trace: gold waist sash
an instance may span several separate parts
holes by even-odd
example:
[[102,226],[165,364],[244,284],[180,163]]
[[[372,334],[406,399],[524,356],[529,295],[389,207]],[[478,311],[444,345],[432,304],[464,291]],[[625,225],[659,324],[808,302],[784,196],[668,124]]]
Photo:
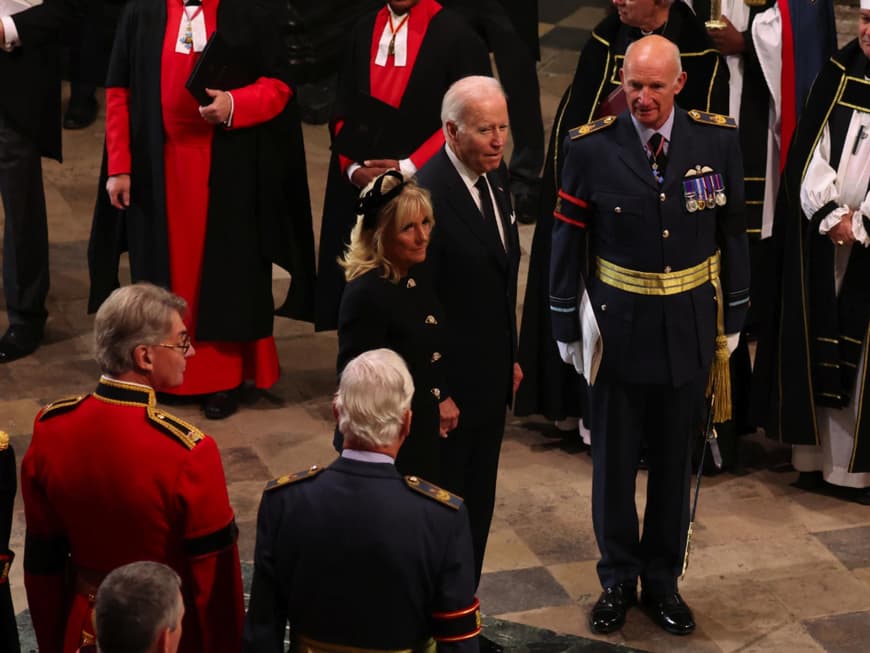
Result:
[[658,273],[637,271],[617,265],[599,257],[596,257],[597,277],[606,284],[631,293],[644,295],[661,296],[675,295],[692,290],[706,283],[718,281],[720,265],[718,252],[706,260],[692,267],[677,271]]
[[436,647],[434,640],[431,638],[419,646],[413,648],[393,650],[377,649],[370,649],[359,647],[322,642],[302,635],[298,635],[293,639],[296,645],[295,650],[299,653],[435,653]]

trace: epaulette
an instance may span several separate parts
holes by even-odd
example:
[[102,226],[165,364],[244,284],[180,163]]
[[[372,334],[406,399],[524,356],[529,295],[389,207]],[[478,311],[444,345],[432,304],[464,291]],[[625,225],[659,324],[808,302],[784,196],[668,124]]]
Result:
[[462,498],[442,488],[416,476],[404,476],[406,483],[409,488],[423,495],[457,511],[464,503]]
[[47,405],[43,410],[38,421],[43,421],[47,419],[70,411],[76,408],[88,395],[78,395],[63,398],[55,401]]
[[694,121],[701,124],[732,128],[737,128],[737,122],[733,117],[724,115],[697,110],[691,110],[687,113]]
[[613,115],[609,115],[600,118],[592,122],[573,128],[569,130],[569,136],[572,141],[582,137],[601,130],[610,126],[615,123],[617,117]]
[[318,465],[312,465],[304,470],[286,475],[270,480],[265,486],[264,491],[269,491],[296,482],[312,478],[322,472],[325,468]]
[[148,418],[154,426],[173,437],[189,449],[193,449],[204,438],[204,434],[198,428],[182,419],[163,410],[152,406],[147,406],[147,413]]

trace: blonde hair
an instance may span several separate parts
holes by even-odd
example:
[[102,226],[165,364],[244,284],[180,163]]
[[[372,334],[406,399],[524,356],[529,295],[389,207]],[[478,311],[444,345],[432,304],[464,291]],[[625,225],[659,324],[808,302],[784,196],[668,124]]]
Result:
[[[375,228],[363,228],[364,216],[359,214],[343,256],[337,259],[338,264],[344,269],[345,278],[348,282],[361,276],[373,269],[381,269],[383,278],[396,282],[400,277],[391,262],[385,258],[383,246],[384,235],[388,229],[396,229],[399,218],[408,214],[421,213],[430,216],[434,227],[433,211],[430,194],[427,190],[417,185],[414,179],[403,177],[404,181],[400,181],[396,176],[386,176],[381,183],[381,192],[385,194],[401,183],[405,184],[400,193],[377,210]],[[361,197],[370,192],[380,177],[367,184],[361,193]]]

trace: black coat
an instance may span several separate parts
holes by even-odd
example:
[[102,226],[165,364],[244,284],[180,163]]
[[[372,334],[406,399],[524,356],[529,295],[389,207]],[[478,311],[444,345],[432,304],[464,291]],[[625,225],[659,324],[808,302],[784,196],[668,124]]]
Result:
[[[261,126],[235,130],[216,129],[213,137],[208,215],[196,338],[203,340],[248,341],[272,335],[273,310],[271,266],[273,262],[288,270],[293,277],[290,292],[279,314],[310,320],[313,309],[313,240],[301,128],[296,107],[291,102],[282,114]],[[165,4],[148,0],[135,0],[127,6],[118,28],[106,85],[130,89],[130,108],[132,171],[131,205],[121,216],[110,204],[105,190],[106,169],[104,159],[88,253],[91,282],[89,310],[94,312],[118,284],[118,263],[121,253],[129,250],[132,281],[144,280],[170,288],[163,161],[163,129],[160,99],[161,55],[166,16]],[[262,75],[290,82],[273,10],[238,0],[222,0],[217,13],[218,30],[232,43],[245,47],[251,56],[252,81]]]
[[61,85],[60,56],[61,35],[73,29],[83,10],[83,0],[45,0],[42,4],[17,14],[13,18],[22,45],[8,53],[0,49],[0,78],[3,88],[0,92],[0,111],[18,131],[35,142],[43,156],[61,160]]
[[516,306],[517,280],[520,252],[517,228],[513,219],[504,166],[487,174],[501,213],[508,247],[506,253],[500,242],[491,237],[476,205],[462,179],[443,149],[419,172],[418,182],[432,193],[436,227],[433,232],[425,265],[431,270],[437,294],[445,310],[447,349],[447,373],[452,395],[460,410],[460,426],[490,417],[511,403],[513,363],[516,359]]
[[[548,297],[549,289],[550,240],[553,223],[552,213],[555,205],[564,158],[563,143],[568,130],[591,121],[598,103],[619,85],[618,74],[629,39],[639,38],[639,31],[622,24],[614,12],[599,23],[581,53],[573,82],[565,92],[556,113],[542,179],[541,206],[532,244],[525,300],[523,309],[519,359],[524,371],[524,381],[517,393],[516,415],[542,414],[552,419],[560,419],[570,415],[579,416],[582,387],[574,369],[561,361],[552,335]],[[710,40],[702,23],[684,2],[674,2],[662,34],[679,47],[687,77],[686,85],[676,99],[680,106],[724,113],[728,111],[728,69]]]
[[[470,75],[492,75],[485,45],[462,19],[449,10],[442,10],[432,18],[425,35],[399,109],[399,119],[389,127],[396,150],[389,152],[372,152],[369,158],[406,158],[441,127],[440,110],[442,97],[453,82]],[[355,206],[359,192],[339,169],[338,153],[334,147],[330,163],[325,195],[320,241],[315,324],[317,330],[330,330],[336,328],[340,297],[345,284],[343,273],[335,261],[343,252],[355,220]],[[373,12],[358,23],[350,36],[345,59],[339,78],[333,123],[351,116],[360,95],[370,95],[370,69],[372,36],[377,12]]]
[[396,283],[384,278],[380,269],[374,269],[348,283],[343,294],[339,313],[337,370],[339,375],[350,360],[363,352],[383,347],[391,349],[400,355],[408,365],[415,387],[412,408],[413,414],[410,434],[399,453],[396,464],[401,473],[415,475],[430,480],[439,478],[439,399],[450,397],[450,391],[446,384],[445,365],[445,327],[442,307],[424,270],[416,271]]
[[[436,500],[437,487],[427,497],[399,475],[394,465],[339,458],[319,474],[307,471],[270,483],[263,495],[258,515],[254,573],[243,643],[245,653],[283,653],[284,627],[289,620],[293,637],[304,636],[327,643],[373,649],[410,649],[422,645],[433,633],[433,613],[459,611],[475,605],[471,542],[466,509],[462,502],[443,493]],[[460,642],[438,644],[438,651],[477,653],[477,638],[473,636]],[[455,635],[473,633],[476,610],[469,611],[471,631],[459,627]]]

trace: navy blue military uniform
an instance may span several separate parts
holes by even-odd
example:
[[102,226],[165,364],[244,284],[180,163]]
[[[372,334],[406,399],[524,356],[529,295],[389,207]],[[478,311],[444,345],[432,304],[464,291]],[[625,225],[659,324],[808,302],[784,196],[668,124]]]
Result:
[[[578,281],[583,274],[604,344],[601,365],[590,395],[593,468],[593,521],[601,556],[597,573],[604,588],[641,578],[645,590],[655,595],[673,594],[681,567],[688,523],[690,454],[689,437],[699,416],[717,335],[717,292],[711,280],[717,271],[724,293],[724,333],[739,333],[748,305],[749,276],[741,156],[733,119],[676,107],[662,184],[656,178],[629,113],[607,117],[572,131],[566,141],[562,185],[554,214],[550,286],[553,332],[557,341],[572,342],[580,339],[577,311]],[[648,486],[643,538],[639,538],[634,488],[641,442],[648,444]]]
[[477,653],[480,627],[479,605],[474,596],[475,584],[471,539],[466,508],[459,498],[414,476],[402,477],[392,464],[365,462],[342,457],[323,470],[317,467],[270,482],[263,494],[258,517],[254,575],[242,650],[260,653],[283,652],[284,626],[290,622],[291,638],[304,648],[321,651],[326,643],[370,650],[424,650],[434,637],[439,651]]

